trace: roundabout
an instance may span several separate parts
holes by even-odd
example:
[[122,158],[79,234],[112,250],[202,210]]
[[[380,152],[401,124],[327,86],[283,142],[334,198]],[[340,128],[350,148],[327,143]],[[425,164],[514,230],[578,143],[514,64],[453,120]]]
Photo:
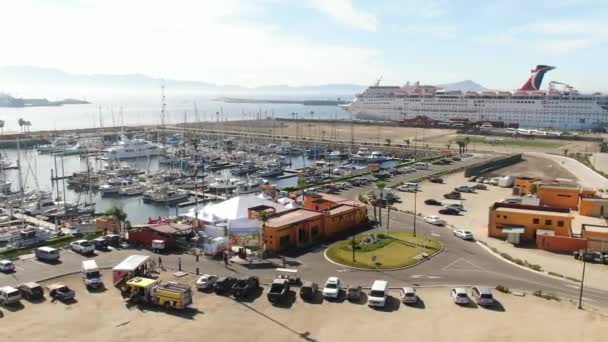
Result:
[[357,269],[380,270],[402,269],[417,264],[428,257],[441,251],[443,247],[440,241],[426,236],[415,236],[410,232],[400,231],[385,233],[364,233],[356,235],[351,239],[341,240],[331,245],[325,252],[325,257],[334,264]]

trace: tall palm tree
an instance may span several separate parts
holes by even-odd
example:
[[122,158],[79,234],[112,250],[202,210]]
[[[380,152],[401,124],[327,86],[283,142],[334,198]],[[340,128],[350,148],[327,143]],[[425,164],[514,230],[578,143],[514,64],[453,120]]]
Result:
[[4,130],[5,122],[4,120],[0,120],[0,126],[1,134],[4,135]]
[[383,198],[384,194],[383,191],[386,186],[386,183],[382,181],[378,181],[377,183],[376,181],[376,186],[379,190],[379,192],[380,200],[379,198],[380,203],[378,207],[379,224],[381,227],[382,223],[382,219],[381,210],[383,203]]
[[261,235],[261,245],[264,245],[264,234],[265,226],[266,222],[270,219],[270,214],[266,211],[260,211],[257,215],[258,221],[259,219],[262,223],[261,232],[260,237]]
[[305,189],[307,185],[307,182],[305,177],[299,176],[301,177],[298,177],[297,185],[298,187],[301,191],[302,200],[302,204],[304,204],[305,200]]
[[106,211],[105,214],[111,217],[115,220],[119,222],[119,227],[120,231],[123,231],[123,227],[125,222],[128,215],[127,214],[122,208],[117,206],[113,206]]
[[21,118],[19,118],[18,123],[20,127],[20,131],[23,132],[23,127],[25,124],[25,120],[24,120]]
[[471,142],[471,138],[468,136],[467,135],[464,139],[464,149],[466,154],[468,151],[468,146]]

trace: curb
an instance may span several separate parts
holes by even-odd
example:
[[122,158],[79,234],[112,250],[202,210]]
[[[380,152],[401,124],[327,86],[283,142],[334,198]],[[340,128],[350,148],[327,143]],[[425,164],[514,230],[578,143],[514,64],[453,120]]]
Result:
[[441,242],[441,248],[432,254],[425,258],[421,259],[414,263],[403,267],[386,269],[375,269],[363,268],[345,265],[334,261],[330,259],[327,255],[327,251],[330,247],[326,248],[323,253],[325,259],[332,264],[346,268],[351,269],[362,271],[371,271],[378,272],[383,271],[381,272],[388,271],[397,271],[411,268],[416,266],[432,258],[443,251],[445,246]]
[[500,254],[494,252],[487,246],[479,241],[476,241],[476,243],[487,251],[494,256],[499,259],[503,261],[521,269],[526,270],[535,274],[539,274],[552,279],[557,279],[566,282],[576,284],[580,283],[568,279],[551,275],[546,271],[536,271],[527,267],[517,264],[500,256]]

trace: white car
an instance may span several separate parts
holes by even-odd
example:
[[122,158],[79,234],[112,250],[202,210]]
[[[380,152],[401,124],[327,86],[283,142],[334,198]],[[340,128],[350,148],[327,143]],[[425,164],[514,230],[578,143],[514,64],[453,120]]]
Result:
[[94,252],[95,250],[95,245],[92,243],[86,240],[78,240],[70,243],[70,247],[73,251],[84,255],[85,254],[90,254]]
[[338,277],[329,277],[325,284],[325,285],[322,292],[324,298],[329,298],[336,299],[339,297],[341,290],[342,285]]
[[15,269],[15,265],[12,261],[8,260],[0,260],[0,271],[3,272],[13,272]]
[[465,288],[453,288],[450,293],[452,298],[456,304],[458,304],[465,305],[469,303],[469,298],[467,294],[467,292]]
[[428,217],[424,217],[424,221],[430,224],[436,225],[438,226],[442,226],[446,224],[446,221],[437,216],[426,216]]
[[397,187],[396,190],[406,192],[415,192],[419,191],[419,189],[418,184],[414,183],[406,183]]
[[216,281],[217,281],[218,277],[219,276],[215,275],[204,274],[196,280],[196,286],[198,290],[207,290],[211,289]]
[[400,295],[401,299],[404,304],[416,304],[418,301],[418,297],[414,288],[410,287],[402,287],[400,291]]
[[470,231],[459,229],[453,231],[454,235],[455,236],[464,240],[472,240],[474,239],[473,235]]

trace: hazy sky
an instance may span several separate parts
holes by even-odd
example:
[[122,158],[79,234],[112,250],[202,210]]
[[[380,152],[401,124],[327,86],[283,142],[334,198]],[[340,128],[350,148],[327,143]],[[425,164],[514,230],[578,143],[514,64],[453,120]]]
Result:
[[75,73],[143,73],[158,77],[242,85],[287,84],[297,85],[347,82],[369,84],[382,75],[385,84],[419,80],[426,83],[440,83],[472,79],[489,87],[511,89],[521,86],[534,64],[557,65],[548,78],[570,83],[584,90],[608,90],[608,0],[393,0],[143,0],[0,0],[0,29],[2,33],[1,65],[27,65],[51,67]]

